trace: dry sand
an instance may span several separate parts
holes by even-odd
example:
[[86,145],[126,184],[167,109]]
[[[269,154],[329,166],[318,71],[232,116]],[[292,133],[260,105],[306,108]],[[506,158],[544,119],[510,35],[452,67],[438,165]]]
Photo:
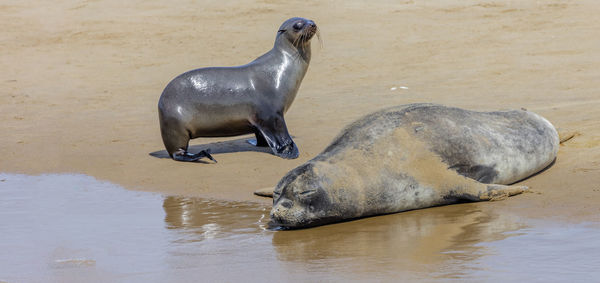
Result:
[[[491,204],[500,212],[509,212],[530,217],[582,221],[600,221],[600,29],[600,3],[593,0],[569,1],[361,1],[165,1],[75,1],[61,0],[41,5],[35,1],[4,1],[0,6],[0,62],[3,67],[0,77],[0,171],[31,174],[77,172],[120,184],[129,189],[220,199],[266,202],[271,200],[251,195],[255,189],[274,185],[288,171],[318,154],[345,125],[365,114],[386,106],[417,102],[431,102],[477,110],[526,108],[545,116],[559,128],[579,132],[579,136],[561,146],[557,161],[551,168],[523,182],[534,192]],[[157,102],[163,88],[174,76],[191,69],[210,66],[244,65],[271,48],[278,26],[292,15],[311,18],[319,25],[324,42],[322,48],[314,41],[312,62],[294,104],[285,117],[301,153],[297,160],[285,160],[244,146],[240,138],[192,140],[192,144],[205,144],[232,139],[240,152],[216,154],[219,164],[183,163],[148,155],[163,149],[157,117]]]

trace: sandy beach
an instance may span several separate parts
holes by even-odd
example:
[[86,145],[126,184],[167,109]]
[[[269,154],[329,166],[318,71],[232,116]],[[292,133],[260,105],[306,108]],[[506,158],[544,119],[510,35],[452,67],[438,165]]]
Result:
[[[239,1],[94,1],[55,0],[52,4],[11,0],[0,3],[0,62],[4,69],[0,73],[0,173],[36,175],[55,173],[83,174],[136,191],[146,191],[168,196],[163,200],[152,198],[150,206],[165,210],[167,225],[178,228],[197,227],[199,237],[206,237],[207,213],[220,213],[237,219],[243,217],[220,208],[213,211],[204,203],[187,199],[194,196],[213,201],[240,201],[251,207],[249,215],[262,219],[272,199],[253,196],[253,190],[274,186],[284,174],[322,151],[344,126],[367,113],[389,106],[419,102],[428,102],[484,111],[526,108],[547,118],[563,133],[578,133],[574,138],[561,145],[556,162],[548,169],[519,183],[530,187],[530,192],[502,201],[459,205],[405,213],[402,217],[385,216],[295,233],[267,233],[249,225],[265,236],[256,255],[279,254],[274,264],[290,260],[290,268],[298,268],[297,261],[307,264],[306,270],[314,270],[311,264],[326,257],[337,263],[341,259],[390,258],[387,267],[391,270],[405,263],[394,255],[410,250],[410,274],[423,268],[414,262],[434,262],[440,251],[450,247],[470,251],[480,241],[490,241],[499,237],[492,232],[520,230],[515,219],[552,222],[557,226],[600,222],[600,57],[600,4],[594,0],[569,1],[451,0],[429,1]],[[191,141],[192,150],[210,147],[219,163],[184,163],[166,159],[158,125],[157,102],[164,87],[174,76],[199,67],[244,65],[271,49],[279,24],[293,16],[309,17],[318,24],[323,42],[313,41],[312,61],[293,105],[286,115],[287,126],[300,150],[300,158],[285,160],[244,143],[252,135],[229,138],[202,138]],[[1,182],[31,186],[18,175],[6,175]],[[404,243],[391,251],[386,242],[372,246],[382,239],[401,239]],[[368,267],[341,265],[369,279]],[[326,272],[298,279],[341,279]],[[197,222],[172,224],[184,215],[197,215]],[[388,229],[420,224],[426,232]],[[365,234],[343,237],[361,229],[377,231],[368,238]],[[233,221],[220,225],[235,235],[237,222]],[[111,204],[131,216],[136,210]],[[156,233],[165,233],[162,222],[158,218]],[[196,261],[201,258],[183,258],[182,266]],[[484,228],[473,231],[473,223],[483,223]],[[260,270],[260,262],[246,270]],[[190,270],[187,278],[194,278],[197,270]],[[214,265],[225,257],[214,256]],[[76,194],[65,188],[65,196]],[[20,192],[12,187],[16,200]],[[47,189],[60,187],[59,181]],[[131,221],[146,221],[142,216]]]
[[[141,1],[59,1],[52,5],[41,6],[33,2],[10,1],[0,5],[2,32],[0,61],[5,69],[0,73],[1,97],[0,171],[31,174],[77,172],[119,184],[129,189],[220,199],[265,202],[271,201],[251,195],[254,190],[274,185],[286,172],[318,154],[345,125],[365,114],[387,106],[418,102],[431,102],[477,110],[493,110],[527,108],[546,117],[558,128],[581,134],[562,146],[556,163],[552,168],[523,182],[535,192],[493,205],[532,216],[599,220],[600,182],[600,65],[600,5],[593,1],[438,1],[434,3],[380,1],[375,3],[300,1],[289,3],[277,1],[241,2],[205,1],[201,4],[191,1],[178,1],[172,4]],[[244,64],[271,49],[277,27],[291,16],[311,17],[319,26],[323,40],[322,47],[314,39],[311,65],[294,103],[286,116],[289,129],[300,149],[300,158],[285,160],[246,145],[242,140],[248,137],[194,139],[191,145],[203,145],[226,141],[216,145],[218,164],[180,163],[148,154],[164,150],[160,136],[156,105],[163,88],[174,76],[191,69],[210,66],[231,66]]]

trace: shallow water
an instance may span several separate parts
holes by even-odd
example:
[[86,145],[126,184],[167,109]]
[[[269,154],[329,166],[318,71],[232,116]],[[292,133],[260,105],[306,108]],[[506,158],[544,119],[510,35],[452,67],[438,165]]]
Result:
[[128,191],[118,186],[83,175],[50,175],[32,176],[0,173],[0,282],[170,282],[274,280],[297,281],[399,281],[413,280],[430,281],[591,281],[600,279],[600,226],[596,223],[568,224],[538,222],[513,216],[500,215],[480,204],[464,204],[420,210],[295,231],[272,231],[266,229],[270,207],[256,204],[212,201],[202,199]]

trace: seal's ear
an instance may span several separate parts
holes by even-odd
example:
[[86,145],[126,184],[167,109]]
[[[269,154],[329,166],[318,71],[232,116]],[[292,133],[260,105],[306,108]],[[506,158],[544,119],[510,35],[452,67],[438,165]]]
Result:
[[287,30],[283,29],[280,29],[282,30],[278,30],[278,34],[281,34],[285,32]]

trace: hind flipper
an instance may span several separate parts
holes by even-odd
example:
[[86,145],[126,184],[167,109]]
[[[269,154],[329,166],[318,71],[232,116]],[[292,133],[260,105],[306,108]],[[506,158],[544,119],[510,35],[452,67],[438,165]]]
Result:
[[205,157],[217,163],[217,162],[210,154],[210,149],[203,150],[195,154],[190,153],[182,149],[173,154],[172,158],[177,161],[192,162],[194,162]]
[[557,128],[557,130],[559,137],[559,143],[562,144],[572,139],[573,138],[578,136],[581,135],[578,131],[564,129],[562,128]]

